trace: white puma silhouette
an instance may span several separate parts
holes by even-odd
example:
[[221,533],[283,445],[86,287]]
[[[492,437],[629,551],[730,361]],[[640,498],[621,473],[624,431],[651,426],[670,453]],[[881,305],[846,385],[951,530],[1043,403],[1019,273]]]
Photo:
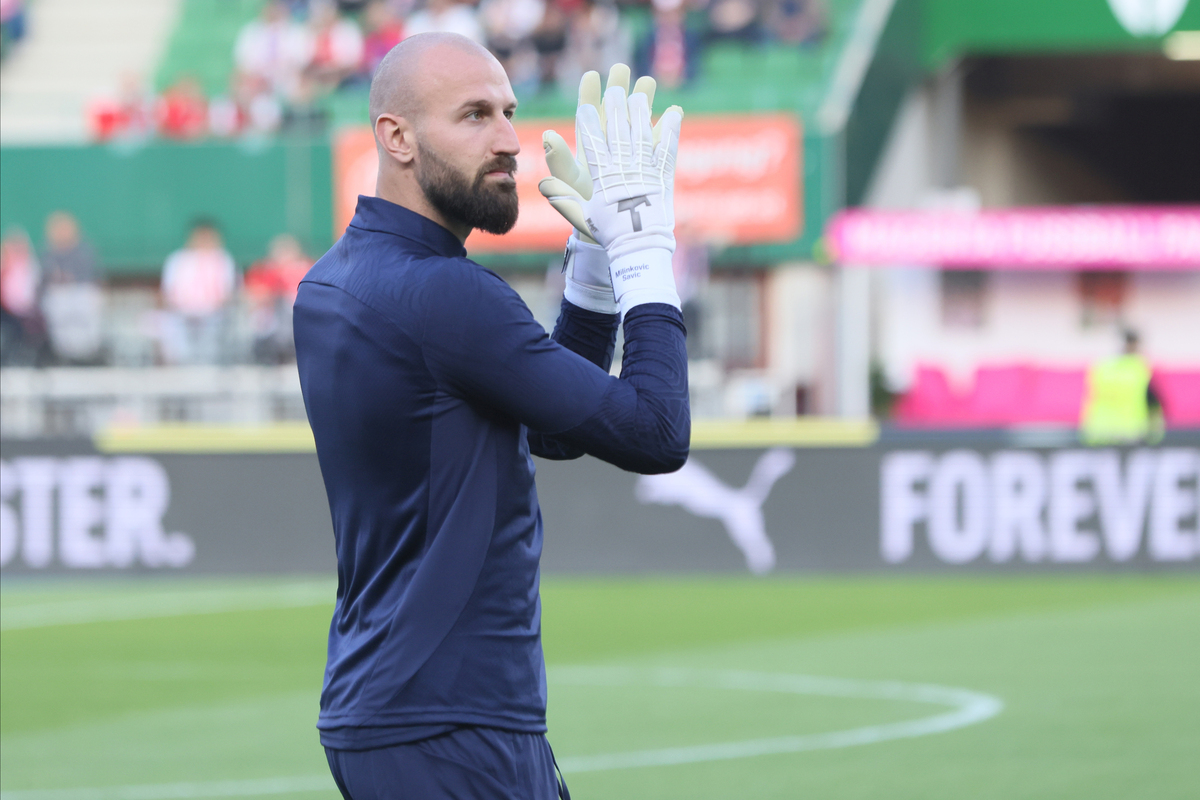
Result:
[[744,488],[736,489],[727,486],[697,460],[690,459],[675,473],[639,476],[634,494],[640,502],[667,505],[677,504],[696,516],[719,519],[724,525],[733,543],[743,552],[749,569],[756,574],[764,574],[773,568],[776,560],[774,548],[766,533],[762,506],[776,481],[791,470],[795,463],[795,454],[787,448],[775,448],[764,453],[756,463]]

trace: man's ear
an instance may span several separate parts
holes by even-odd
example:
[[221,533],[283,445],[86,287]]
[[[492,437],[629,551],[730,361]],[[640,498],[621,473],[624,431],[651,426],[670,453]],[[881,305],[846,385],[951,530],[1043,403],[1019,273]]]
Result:
[[416,134],[411,124],[404,117],[388,114],[380,114],[375,123],[375,138],[384,152],[401,164],[410,164],[416,156]]

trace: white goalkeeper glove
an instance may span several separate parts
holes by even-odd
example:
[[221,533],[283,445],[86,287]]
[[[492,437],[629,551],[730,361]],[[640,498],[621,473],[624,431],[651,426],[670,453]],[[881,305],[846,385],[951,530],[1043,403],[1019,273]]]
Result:
[[[567,243],[563,268],[566,278],[563,296],[575,306],[602,314],[617,314],[620,310],[613,293],[607,252],[587,233],[582,210],[575,200],[581,190],[590,192],[591,180],[577,143],[578,161],[562,138],[556,131],[549,130],[543,133],[543,143],[547,165],[552,177],[543,180],[538,187],[555,208],[575,227]],[[579,104],[601,105],[601,93],[598,73],[588,72],[580,84]],[[614,66],[609,76],[609,84],[628,86],[629,68],[619,64]],[[655,89],[654,78],[645,77],[639,80],[635,90],[652,97]]]
[[659,302],[681,307],[670,265],[674,248],[673,177],[682,110],[672,105],[653,129],[650,124],[650,106],[655,86],[651,78],[640,79],[631,95],[626,96],[629,72],[623,64],[613,67],[603,101],[599,103],[599,74],[592,72],[583,77],[576,119],[577,159],[571,159],[563,139],[549,130],[543,138],[552,177],[544,179],[539,187],[555,208],[577,228],[581,239],[587,234],[605,248],[609,259],[614,294],[622,314],[638,304]]
[[[580,195],[591,192],[591,180],[582,150],[576,142],[577,157],[572,154],[564,139],[555,131],[549,130],[543,133],[544,152],[551,177],[540,182],[539,187],[551,204],[575,227],[567,243],[563,269],[565,276],[564,298],[578,307],[604,314],[617,314],[620,310],[613,293],[607,252],[588,234],[583,212],[577,200]],[[578,105],[589,104],[600,109],[602,101],[599,73],[588,71],[581,80]],[[617,63],[610,72],[607,85],[621,85],[627,89],[630,75],[629,67]],[[656,85],[653,78],[646,76],[638,80],[634,91],[646,95],[651,104]]]

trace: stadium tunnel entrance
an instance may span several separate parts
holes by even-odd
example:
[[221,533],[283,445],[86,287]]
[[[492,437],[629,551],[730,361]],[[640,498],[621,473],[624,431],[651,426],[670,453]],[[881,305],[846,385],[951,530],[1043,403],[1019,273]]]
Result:
[[1200,61],[1173,60],[1159,53],[1138,54],[985,56],[964,59],[941,80],[961,84],[962,119],[957,177],[978,189],[984,206],[1003,206],[1084,203],[1193,203],[1200,199],[1200,83]]

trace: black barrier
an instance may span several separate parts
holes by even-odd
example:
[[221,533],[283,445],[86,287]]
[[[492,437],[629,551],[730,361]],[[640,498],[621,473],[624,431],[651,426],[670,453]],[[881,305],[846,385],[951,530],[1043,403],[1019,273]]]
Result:
[[[1173,436],[1160,446],[1135,448],[1015,447],[993,437],[909,436],[893,445],[695,449],[686,467],[672,475],[640,477],[588,458],[566,463],[538,461],[538,486],[546,532],[543,566],[547,572],[798,571],[1115,570],[1197,569],[1200,565],[1200,444],[1195,436]],[[90,441],[5,441],[0,449],[0,564],[5,575],[95,572],[332,572],[334,565],[330,520],[316,459],[311,452],[100,453]]]
[[5,574],[124,571],[152,573],[167,571],[207,573],[333,572],[336,566],[327,501],[314,453],[99,453],[89,440],[55,441],[3,442],[0,466],[0,527],[0,563]]

